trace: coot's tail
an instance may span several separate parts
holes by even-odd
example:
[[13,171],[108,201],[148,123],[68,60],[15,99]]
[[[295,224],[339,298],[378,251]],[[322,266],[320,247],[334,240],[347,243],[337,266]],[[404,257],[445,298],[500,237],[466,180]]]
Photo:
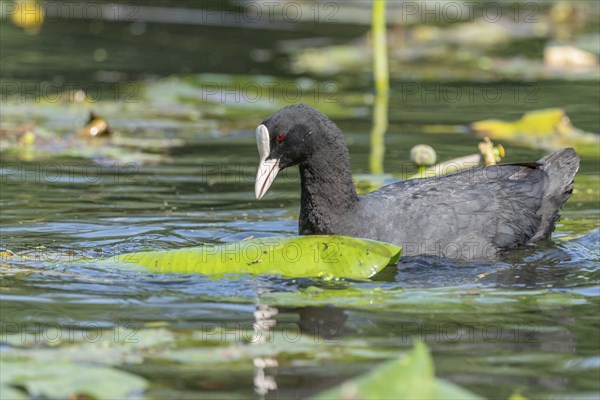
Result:
[[568,148],[555,152],[539,160],[540,167],[548,176],[547,184],[541,206],[537,213],[541,216],[541,223],[539,228],[535,234],[529,241],[529,244],[542,239],[548,238],[554,229],[556,223],[559,219],[559,210],[566,202],[572,194],[574,182],[574,177],[579,167],[580,159],[576,152],[571,148]]

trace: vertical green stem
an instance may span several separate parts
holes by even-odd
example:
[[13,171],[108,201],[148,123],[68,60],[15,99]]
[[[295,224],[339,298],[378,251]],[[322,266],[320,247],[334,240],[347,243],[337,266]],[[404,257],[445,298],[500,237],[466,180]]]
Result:
[[386,4],[385,0],[374,0],[372,11],[372,32],[371,32],[373,47],[374,63],[375,98],[373,112],[373,124],[371,132],[371,149],[369,165],[371,174],[380,174],[384,172],[383,162],[385,151],[384,136],[388,126],[389,83],[388,58],[387,51],[386,28],[386,21],[385,10]]

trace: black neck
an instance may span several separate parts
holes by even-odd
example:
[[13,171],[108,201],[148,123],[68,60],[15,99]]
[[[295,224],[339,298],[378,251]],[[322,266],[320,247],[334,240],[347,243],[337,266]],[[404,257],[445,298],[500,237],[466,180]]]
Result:
[[352,179],[348,152],[342,140],[342,144],[330,142],[330,146],[325,146],[316,151],[311,157],[300,165],[301,187],[301,219],[300,234],[335,234],[335,227],[339,225],[340,218],[358,202],[358,197]]

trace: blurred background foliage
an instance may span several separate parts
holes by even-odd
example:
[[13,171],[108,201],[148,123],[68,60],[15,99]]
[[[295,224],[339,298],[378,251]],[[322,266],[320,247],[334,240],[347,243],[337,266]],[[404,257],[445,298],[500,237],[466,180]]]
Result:
[[[2,1],[0,88],[3,98],[2,149],[32,142],[32,138],[15,141],[32,119],[44,119],[53,133],[74,132],[84,125],[90,111],[100,110],[120,132],[131,130],[136,117],[143,117],[146,128],[164,128],[179,122],[177,129],[197,132],[229,132],[253,127],[257,120],[244,118],[254,111],[264,115],[286,104],[302,101],[312,104],[334,118],[364,123],[363,116],[371,114],[374,95],[371,25],[371,1],[336,2],[299,0],[263,1],[138,1],[122,3],[107,1],[59,2],[61,1]],[[471,123],[492,118],[514,122],[523,116],[523,112],[554,107],[568,119],[583,104],[593,105],[598,101],[593,89],[600,79],[600,7],[596,1],[493,2],[428,2],[388,1],[386,11],[390,77],[390,131],[399,132],[399,124],[424,133],[437,130],[424,127],[436,115],[435,125],[462,125],[449,131],[471,131]],[[576,132],[600,132],[600,123],[594,114],[577,115]],[[472,131],[493,138],[509,130],[526,135],[517,128],[485,123]],[[545,141],[546,150],[571,144],[563,137]],[[51,107],[25,107],[29,117],[23,118],[24,104],[62,106],[59,119]],[[577,139],[597,147],[597,136]],[[562,128],[546,122],[554,134]],[[46,132],[38,131],[34,137],[43,137]]]

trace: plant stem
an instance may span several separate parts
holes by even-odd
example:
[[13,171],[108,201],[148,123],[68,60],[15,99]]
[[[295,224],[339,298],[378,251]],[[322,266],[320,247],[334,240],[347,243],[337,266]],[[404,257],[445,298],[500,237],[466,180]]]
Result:
[[369,165],[371,174],[380,174],[384,172],[383,162],[385,151],[384,136],[388,126],[389,83],[388,59],[386,33],[385,0],[374,0],[372,11],[372,31],[371,33],[373,46],[374,64],[375,98],[373,109],[373,124],[371,134],[371,149]]

